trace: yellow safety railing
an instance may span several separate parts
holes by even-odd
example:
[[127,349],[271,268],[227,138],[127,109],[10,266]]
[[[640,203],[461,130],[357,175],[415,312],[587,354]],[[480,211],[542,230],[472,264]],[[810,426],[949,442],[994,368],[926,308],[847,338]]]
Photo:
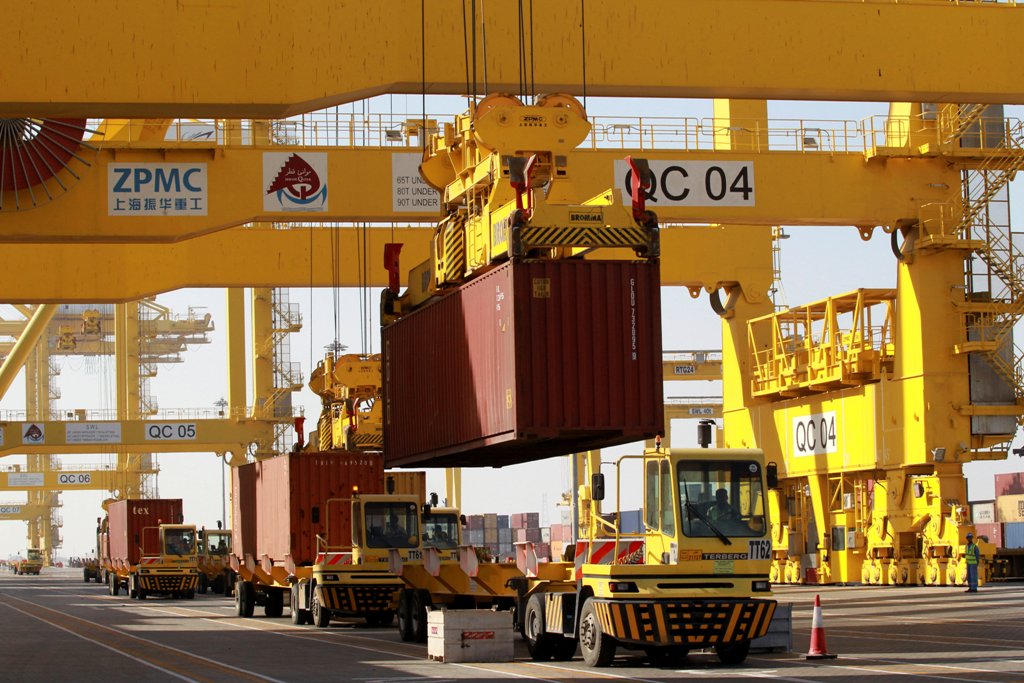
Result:
[[748,335],[752,357],[752,391],[754,395],[786,397],[835,388],[878,381],[883,370],[891,370],[895,351],[894,338],[895,316],[894,306],[896,291],[891,289],[862,289],[753,319],[748,324]]

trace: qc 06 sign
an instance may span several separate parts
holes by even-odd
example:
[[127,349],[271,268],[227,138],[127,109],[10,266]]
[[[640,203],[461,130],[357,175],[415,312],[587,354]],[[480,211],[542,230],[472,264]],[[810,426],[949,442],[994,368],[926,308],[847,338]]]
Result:
[[152,422],[145,425],[145,439],[148,441],[195,441],[197,437],[197,425],[193,422]]
[[793,453],[796,457],[833,453],[837,452],[837,440],[836,415],[834,411],[824,413],[792,418]]
[[[753,161],[696,161],[648,160],[654,181],[646,196],[650,208],[656,211],[658,207],[671,206],[716,207],[753,207],[755,203],[755,182]],[[631,193],[632,173],[626,161],[617,159],[614,163],[615,187],[621,190],[624,200],[628,203]]]

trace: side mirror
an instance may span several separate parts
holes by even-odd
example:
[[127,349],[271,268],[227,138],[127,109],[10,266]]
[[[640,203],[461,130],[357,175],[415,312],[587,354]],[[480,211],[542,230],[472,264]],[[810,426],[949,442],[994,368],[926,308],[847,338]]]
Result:
[[430,505],[435,508],[438,504],[438,496],[436,492],[430,494]]
[[467,526],[467,519],[465,514],[460,514],[459,517],[460,525],[464,527]]
[[766,464],[766,475],[767,485],[769,489],[779,489],[778,467],[777,463],[771,462]]
[[320,524],[320,510],[319,506],[314,506],[311,510],[311,522],[314,524]]
[[393,476],[388,476],[386,480],[386,491],[388,495],[393,495],[395,491],[396,485],[395,480]]
[[602,501],[605,497],[605,481],[603,473],[597,473],[592,475],[591,484],[591,496],[594,501]]

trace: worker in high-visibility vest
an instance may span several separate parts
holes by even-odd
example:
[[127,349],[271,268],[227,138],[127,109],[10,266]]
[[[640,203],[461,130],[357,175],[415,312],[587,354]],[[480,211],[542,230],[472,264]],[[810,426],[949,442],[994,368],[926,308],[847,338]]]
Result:
[[968,532],[966,536],[966,555],[967,577],[969,588],[964,592],[973,593],[978,592],[978,567],[980,559],[980,550],[978,546],[973,540],[973,533]]

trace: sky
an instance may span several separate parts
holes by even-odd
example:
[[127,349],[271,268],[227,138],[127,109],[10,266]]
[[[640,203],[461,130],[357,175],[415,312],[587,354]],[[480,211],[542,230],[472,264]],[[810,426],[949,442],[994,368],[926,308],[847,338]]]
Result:
[[[886,235],[878,231],[872,241],[863,242],[854,228],[786,227],[790,238],[782,242],[782,303],[797,305],[861,287],[896,287],[896,268]],[[212,315],[215,327],[210,344],[189,348],[182,364],[161,366],[150,387],[162,408],[209,408],[226,394],[225,297],[223,290],[191,290],[160,294],[157,301],[183,316],[191,306]],[[463,510],[467,513],[540,511],[543,524],[558,523],[558,500],[570,487],[568,460],[564,457],[499,469],[463,470]],[[199,526],[215,527],[226,501],[222,462],[212,454],[164,454],[159,456],[159,497],[184,499],[185,518]],[[664,288],[662,298],[663,344],[664,349],[721,349],[721,326],[705,297],[693,301],[681,288]],[[305,379],[333,339],[335,295],[330,289],[292,288],[289,299],[302,307],[303,329],[291,337],[291,360],[301,362]],[[61,372],[58,381],[62,395],[55,407],[62,411],[80,408],[113,408],[113,366],[110,359],[60,358]],[[65,492],[62,497],[63,545],[58,556],[86,555],[94,551],[94,530],[104,492]],[[586,105],[591,116],[711,116],[711,100],[590,99]],[[769,119],[860,120],[870,115],[885,115],[888,106],[882,103],[836,103],[770,102]],[[353,352],[379,352],[379,336],[371,334],[372,348],[363,349],[358,291],[349,289],[338,292],[339,312],[345,324],[340,340]],[[1014,455],[1007,460],[966,465],[971,501],[992,498],[992,473],[1024,470],[1024,464]],[[417,116],[421,115],[419,96],[385,96],[341,109]],[[0,557],[25,551],[25,525],[21,521],[0,523]],[[665,396],[721,396],[720,382],[666,383]],[[443,122],[464,109],[463,98],[429,97],[427,110]],[[677,447],[696,446],[696,421],[674,421],[671,441]],[[304,406],[310,430],[319,412],[319,398],[307,388],[294,397],[295,406]],[[20,377],[0,402],[0,409],[24,409],[24,384]],[[1011,188],[1016,226],[1022,223],[1024,184],[1018,179]],[[367,329],[376,332],[379,289],[369,295]],[[428,489],[444,496],[442,471],[429,470]],[[103,459],[97,456],[63,456],[64,462],[97,463]],[[605,457],[639,451],[639,445],[608,450]],[[0,503],[23,501],[25,496],[9,492]],[[623,508],[639,507],[638,495],[623,500]],[[1008,107],[1007,116],[1022,117],[1023,107]],[[23,463],[24,457],[9,456],[0,465]]]

